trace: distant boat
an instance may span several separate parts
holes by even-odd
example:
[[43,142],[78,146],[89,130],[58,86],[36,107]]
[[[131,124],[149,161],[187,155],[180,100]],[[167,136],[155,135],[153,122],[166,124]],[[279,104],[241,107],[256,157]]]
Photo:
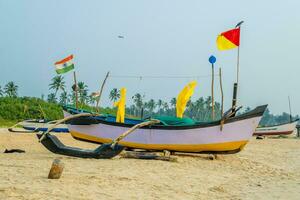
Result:
[[[42,119],[43,120],[36,119],[32,119],[30,120],[26,120],[22,122],[19,123],[19,125],[23,127],[25,130],[29,130],[44,131],[42,132],[47,131],[48,127],[56,122],[54,121],[50,122]],[[66,124],[61,124],[57,126],[51,131],[54,132],[69,132],[68,128]]]
[[[138,129],[118,143],[123,146],[133,149],[155,150],[158,151],[165,150],[181,152],[190,152],[205,153],[209,152],[220,153],[236,153],[243,149],[243,148],[251,138],[255,129],[260,121],[267,105],[257,107],[253,110],[243,114],[229,118],[225,121],[221,130],[221,120],[206,123],[190,121],[186,119],[177,118],[164,120],[163,117],[154,118],[160,120],[160,124],[148,126]],[[143,120],[131,119],[125,119],[125,123],[117,123],[110,115],[107,120],[104,116],[94,116],[92,117],[82,117],[70,120],[68,126],[70,133],[75,139],[96,143],[108,143],[133,126]],[[65,109],[64,112],[65,117],[71,115],[83,112],[75,109]]]
[[298,119],[287,123],[271,126],[260,127],[256,128],[255,132],[254,133],[255,136],[261,136],[266,135],[264,136],[271,135],[288,135],[293,133],[295,129],[298,122]]

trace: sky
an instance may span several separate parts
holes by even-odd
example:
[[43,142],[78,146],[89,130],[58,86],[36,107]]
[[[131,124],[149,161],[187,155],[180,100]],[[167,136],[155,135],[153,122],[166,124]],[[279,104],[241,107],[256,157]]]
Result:
[[[231,107],[232,90],[236,77],[236,64],[237,50],[223,51],[218,51],[216,45],[216,38],[219,33],[233,28],[239,21],[244,20],[241,30],[240,61],[240,75],[238,97],[238,105],[253,107],[267,103],[272,113],[278,114],[289,111],[288,100],[290,95],[293,113],[300,113],[300,94],[298,90],[300,68],[299,64],[300,28],[300,1],[296,0],[274,1],[253,0],[249,1],[231,0],[224,1],[212,0],[208,1],[190,0],[113,0],[109,1],[95,0],[28,0],[24,1],[14,0],[0,0],[0,86],[4,86],[8,81],[14,81],[19,87],[19,96],[39,96],[49,94],[49,83],[55,75],[54,63],[71,54],[75,56],[74,60],[78,81],[84,81],[89,87],[89,93],[98,90],[108,70],[112,76],[108,80],[103,94],[102,105],[111,106],[108,96],[111,89],[116,88],[126,87],[128,104],[132,103],[131,96],[137,93],[145,94],[145,100],[154,99],[162,99],[168,102],[172,97],[176,97],[185,84],[192,80],[198,81],[192,100],[210,95],[211,79],[211,66],[208,61],[210,55],[216,56],[215,75],[222,67],[225,108]],[[115,76],[184,76],[185,78],[119,78]],[[219,79],[215,76],[215,100],[220,101]],[[64,75],[68,88],[72,83],[72,72]],[[190,76],[201,76],[196,79]],[[123,40],[117,36],[124,36]]]

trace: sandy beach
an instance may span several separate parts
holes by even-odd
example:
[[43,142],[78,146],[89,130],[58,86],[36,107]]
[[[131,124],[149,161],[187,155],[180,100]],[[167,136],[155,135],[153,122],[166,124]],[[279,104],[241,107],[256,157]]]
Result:
[[[61,156],[50,153],[38,142],[34,134],[18,133],[10,133],[3,127],[0,131],[0,199],[75,199],[146,199],[300,199],[300,139],[291,138],[257,140],[253,138],[243,151],[237,154],[220,156],[215,160],[209,160],[207,155],[185,156],[176,156],[179,162],[171,162],[152,160],[145,160],[127,159],[119,157],[109,160],[84,159]],[[47,175],[54,158],[59,158],[66,164],[62,177],[57,180],[48,180]],[[93,148],[97,145],[76,141],[68,134],[57,134],[67,144],[87,148]],[[1,153],[6,149],[16,148],[24,149],[26,153],[5,154]]]

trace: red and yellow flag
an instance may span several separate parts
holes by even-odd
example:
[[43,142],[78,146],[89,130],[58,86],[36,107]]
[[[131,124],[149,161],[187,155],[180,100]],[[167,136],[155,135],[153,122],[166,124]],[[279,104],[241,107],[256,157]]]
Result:
[[221,33],[217,38],[217,46],[219,50],[227,50],[235,48],[239,46],[240,42],[240,27],[237,27],[237,28]]

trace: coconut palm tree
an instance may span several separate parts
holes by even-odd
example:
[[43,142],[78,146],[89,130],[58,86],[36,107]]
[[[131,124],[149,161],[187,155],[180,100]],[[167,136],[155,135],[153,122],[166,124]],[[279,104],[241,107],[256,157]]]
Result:
[[160,98],[157,102],[157,103],[159,114],[161,114],[161,108],[163,104],[163,102]]
[[109,98],[112,102],[116,102],[120,97],[120,91],[116,88],[114,88],[110,91]]
[[48,96],[47,101],[50,103],[56,103],[57,101],[56,97],[54,93],[50,93]]
[[167,114],[169,110],[169,106],[167,102],[163,102],[163,106],[162,104],[163,108],[164,111],[166,115]]
[[94,105],[98,97],[92,96],[94,95],[89,95],[88,98],[88,102],[92,105]]
[[56,77],[52,78],[52,83],[49,84],[49,88],[51,91],[51,89],[55,90],[55,98],[56,96],[58,91],[60,90],[65,91],[65,84],[64,77],[62,76],[54,76]]
[[143,106],[143,102],[142,95],[138,93],[136,93],[132,98],[136,107],[140,112]]
[[63,91],[60,96],[60,104],[62,105],[66,105],[68,102],[68,96],[67,92]]
[[152,114],[156,106],[155,100],[154,99],[150,99],[147,103],[147,106],[149,110],[150,114]]
[[170,102],[171,105],[174,109],[176,107],[177,99],[174,97],[173,97]]
[[81,81],[82,82],[78,82],[78,86],[79,100],[81,103],[85,103],[88,97],[88,87],[85,83]]
[[16,97],[17,95],[18,86],[16,85],[15,84],[13,81],[8,82],[5,86],[4,89],[5,94],[9,97]]

